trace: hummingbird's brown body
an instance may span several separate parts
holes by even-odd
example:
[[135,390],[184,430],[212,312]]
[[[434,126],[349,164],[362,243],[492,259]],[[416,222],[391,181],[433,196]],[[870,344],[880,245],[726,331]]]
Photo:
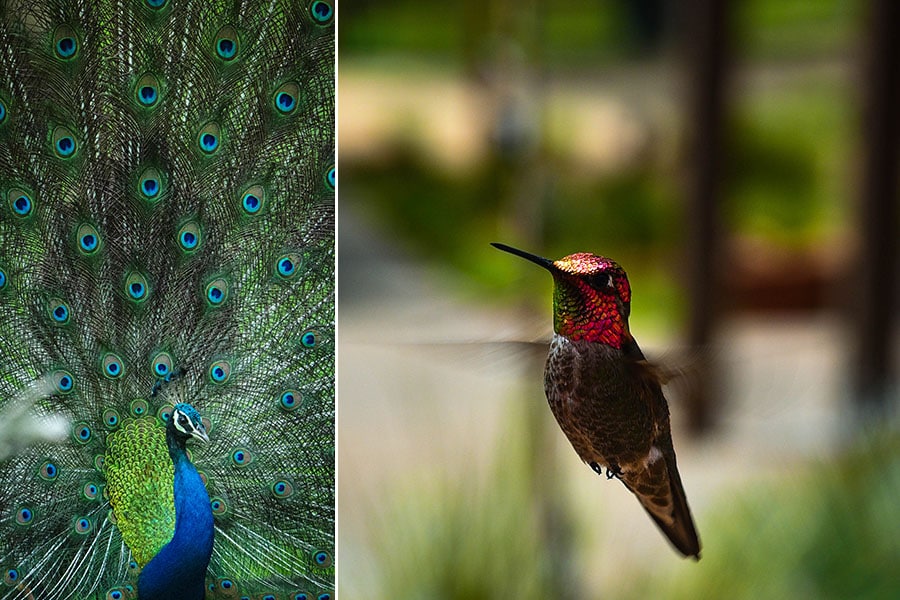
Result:
[[650,451],[652,433],[659,429],[651,404],[652,394],[635,375],[621,356],[621,351],[596,343],[571,340],[554,334],[546,364],[544,386],[551,410],[579,456],[588,464],[596,463],[615,472],[645,459]]
[[630,308],[630,287],[625,273],[618,264],[606,258],[584,253],[574,254],[557,261],[550,261],[501,244],[493,244],[500,249],[521,256],[548,269],[554,276],[554,333],[545,370],[544,386],[550,407],[558,423],[580,458],[600,474],[605,466],[608,477],[618,477],[635,496],[676,548],[685,555],[699,558],[700,545],[677,468],[670,428],[668,407],[657,372],[647,362],[628,328]]
[[581,459],[599,473],[604,466],[609,476],[616,476],[636,495],[641,504],[676,547],[685,555],[699,557],[699,543],[678,471],[671,437],[668,407],[659,382],[641,356],[629,356],[621,350],[593,342],[569,340],[563,336],[554,335],[546,365],[544,386],[550,407],[558,423]]

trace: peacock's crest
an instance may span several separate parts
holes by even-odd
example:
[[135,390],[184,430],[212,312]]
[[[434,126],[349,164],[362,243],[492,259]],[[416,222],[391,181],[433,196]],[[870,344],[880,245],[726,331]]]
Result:
[[[277,0],[7,0],[0,4],[0,578],[0,599],[135,598],[139,593],[182,598],[328,597],[334,586],[334,10],[332,2]],[[157,573],[162,569],[201,585],[173,592]],[[207,528],[213,549],[204,559]],[[190,437],[208,442],[183,444]]]

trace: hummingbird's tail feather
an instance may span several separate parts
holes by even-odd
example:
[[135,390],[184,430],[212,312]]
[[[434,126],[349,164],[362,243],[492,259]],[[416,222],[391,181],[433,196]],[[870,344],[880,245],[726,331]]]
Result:
[[619,477],[626,486],[638,499],[643,507],[674,546],[685,556],[691,556],[698,561],[700,557],[700,543],[676,464],[674,451],[668,451],[653,445],[646,459],[622,471]]

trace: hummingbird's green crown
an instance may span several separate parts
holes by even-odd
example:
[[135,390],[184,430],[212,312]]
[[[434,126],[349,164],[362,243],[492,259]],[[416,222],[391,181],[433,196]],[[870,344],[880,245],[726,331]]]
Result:
[[623,268],[611,259],[589,253],[574,253],[554,262],[502,244],[493,243],[499,249],[514,254],[540,265],[550,271],[554,279],[553,307],[554,311],[554,332],[570,339],[602,343],[620,349],[630,337],[628,326],[631,291],[627,276]]

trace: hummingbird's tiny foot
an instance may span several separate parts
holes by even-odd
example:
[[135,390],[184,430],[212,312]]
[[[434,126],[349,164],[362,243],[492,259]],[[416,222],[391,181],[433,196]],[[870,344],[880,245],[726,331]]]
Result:
[[[622,474],[622,471],[619,465],[615,463],[611,463],[606,469],[606,478],[611,479],[614,477],[620,478]],[[604,474],[602,466],[596,462],[592,462],[588,464],[598,475],[603,476]]]

